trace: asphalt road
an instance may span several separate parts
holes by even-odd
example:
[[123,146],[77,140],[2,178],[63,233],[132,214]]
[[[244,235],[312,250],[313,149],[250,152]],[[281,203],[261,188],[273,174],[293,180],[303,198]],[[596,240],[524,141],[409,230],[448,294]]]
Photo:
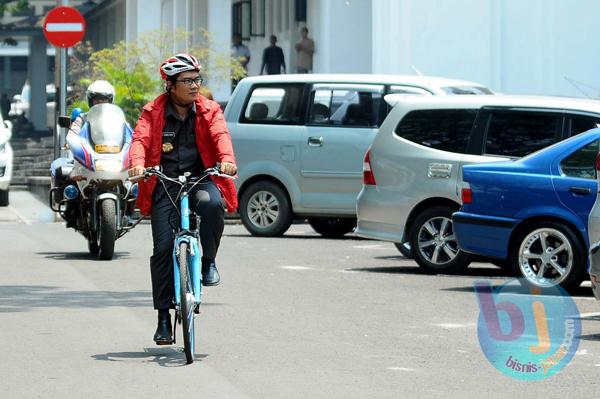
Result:
[[562,372],[543,382],[516,381],[500,373],[488,363],[479,346],[476,328],[478,305],[472,289],[475,278],[489,278],[500,284],[505,279],[498,268],[478,263],[464,276],[429,276],[421,274],[413,262],[402,258],[391,244],[354,238],[330,240],[320,238],[306,225],[295,225],[284,238],[252,238],[241,225],[227,225],[218,261],[223,281],[220,286],[206,289],[197,331],[197,363],[186,365],[180,347],[155,347],[152,341],[156,315],[152,309],[148,260],[151,249],[150,225],[143,224],[117,242],[115,260],[106,262],[93,260],[88,256],[84,239],[60,223],[38,223],[23,217],[7,217],[20,211],[0,210],[0,333],[2,348],[0,354],[1,398],[129,398],[170,397],[235,398],[373,398],[584,397],[594,393],[600,369],[600,306],[585,286],[574,297],[584,320],[579,352]]

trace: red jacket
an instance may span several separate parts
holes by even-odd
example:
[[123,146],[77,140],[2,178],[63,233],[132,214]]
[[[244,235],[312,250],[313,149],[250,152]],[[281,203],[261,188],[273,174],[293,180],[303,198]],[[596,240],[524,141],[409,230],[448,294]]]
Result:
[[[235,164],[235,158],[231,140],[223,114],[218,103],[200,96],[196,101],[196,121],[195,130],[197,147],[203,163],[208,168],[218,162],[229,162]],[[130,166],[142,165],[146,167],[160,165],[162,149],[162,133],[165,123],[165,111],[168,95],[164,93],[143,107],[143,111],[135,128],[129,153],[130,161]],[[152,208],[152,194],[156,185],[156,177],[152,177],[147,180],[143,180],[139,182],[137,205],[143,215],[149,215]],[[237,197],[235,187],[231,179],[220,177],[212,177],[227,203],[227,212],[234,212],[237,208]]]

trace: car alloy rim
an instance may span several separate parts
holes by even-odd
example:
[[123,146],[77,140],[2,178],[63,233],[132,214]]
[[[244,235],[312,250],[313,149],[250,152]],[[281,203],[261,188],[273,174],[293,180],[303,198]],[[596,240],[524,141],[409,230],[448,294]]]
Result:
[[271,192],[265,191],[257,191],[250,199],[247,206],[247,213],[252,223],[261,228],[265,228],[270,226],[276,222],[279,214],[279,203],[276,197]]
[[523,240],[519,249],[518,256],[519,267],[524,277],[532,284],[541,287],[549,287],[562,283],[569,275],[573,265],[573,251],[571,243],[563,233],[553,228],[542,228],[529,233]]
[[459,251],[455,236],[453,232],[452,221],[446,217],[439,216],[430,219],[420,227],[418,238],[418,242],[419,250],[422,256],[431,263],[441,265],[451,262],[457,255]]

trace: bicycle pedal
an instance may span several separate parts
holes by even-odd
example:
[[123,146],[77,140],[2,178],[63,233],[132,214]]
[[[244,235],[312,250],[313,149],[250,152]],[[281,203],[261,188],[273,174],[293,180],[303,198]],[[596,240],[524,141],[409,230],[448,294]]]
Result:
[[197,304],[196,304],[194,309],[194,313],[197,314],[201,313],[200,312],[199,307],[201,305]]

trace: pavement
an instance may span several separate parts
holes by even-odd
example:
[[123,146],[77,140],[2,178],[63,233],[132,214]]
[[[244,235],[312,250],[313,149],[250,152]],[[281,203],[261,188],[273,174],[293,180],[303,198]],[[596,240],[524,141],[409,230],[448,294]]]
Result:
[[[508,278],[490,264],[474,264],[464,275],[423,275],[413,261],[403,258],[390,243],[366,240],[350,235],[344,239],[322,239],[307,224],[295,224],[283,238],[260,238],[250,236],[242,225],[226,225],[218,259],[222,285],[206,288],[197,325],[197,362],[186,366],[180,340],[175,346],[157,347],[151,342],[157,317],[152,307],[148,261],[151,251],[151,227],[144,223],[117,241],[115,259],[101,262],[88,255],[84,238],[61,223],[28,223],[16,214],[12,221],[0,222],[0,332],[3,344],[0,352],[1,398],[136,398],[193,396],[205,398],[332,399],[369,398],[429,398],[586,397],[596,391],[600,361],[600,305],[592,296],[588,285],[573,294],[583,322],[577,355],[561,373],[539,383],[514,380],[493,369],[483,354],[477,338],[478,304],[472,289],[475,280],[484,278],[499,284]],[[42,212],[31,210],[26,216]]]

